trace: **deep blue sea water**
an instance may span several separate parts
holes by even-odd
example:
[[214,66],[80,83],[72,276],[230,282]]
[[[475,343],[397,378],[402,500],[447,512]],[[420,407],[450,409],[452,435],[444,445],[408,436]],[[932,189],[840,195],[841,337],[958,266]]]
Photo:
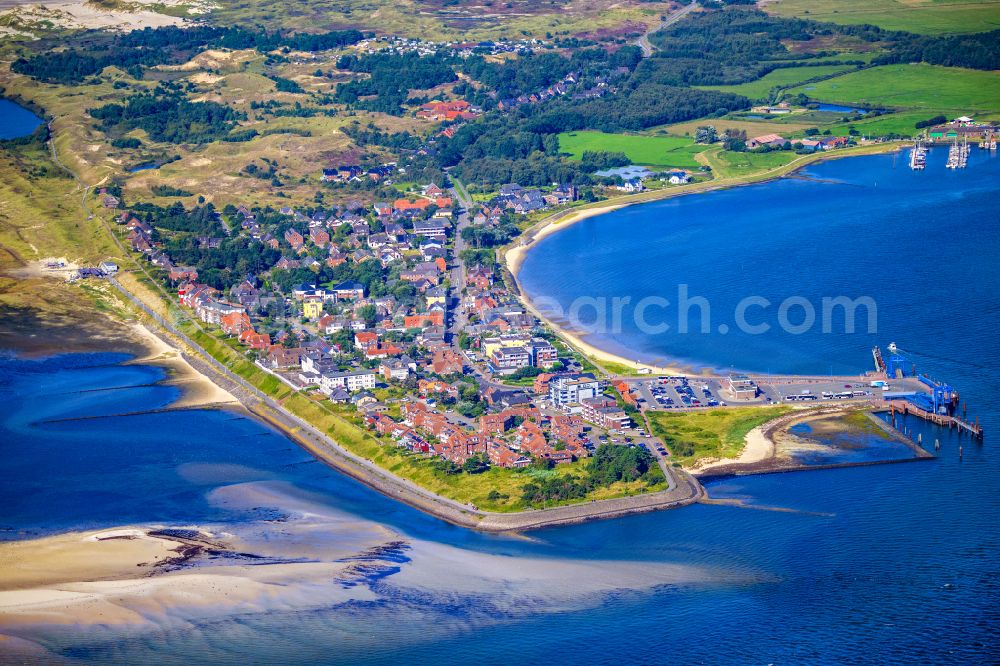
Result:
[[43,121],[32,112],[8,99],[0,98],[0,139],[7,139],[30,135]]
[[[677,359],[686,363],[773,373],[856,373],[871,367],[871,346],[895,341],[921,370],[949,378],[955,364],[997,365],[998,345],[971,345],[970,341],[991,340],[1000,309],[1000,267],[994,259],[1000,252],[1000,157],[974,148],[966,170],[946,170],[946,149],[931,150],[925,171],[910,171],[905,154],[833,160],[812,166],[797,178],[631,207],[582,221],[544,239],[528,253],[518,278],[532,299],[552,299],[553,306],[541,309],[569,317],[575,304],[603,298],[606,326],[584,337],[592,343],[629,358],[663,361]],[[780,306],[788,299],[805,299],[815,316],[815,323],[803,332],[781,329]],[[831,308],[829,334],[823,331],[823,298],[869,298],[875,306],[857,308],[854,333],[847,333],[842,307]],[[671,326],[665,333],[645,334],[636,323],[637,304],[647,297],[665,297],[670,306],[649,306],[643,313],[647,324]],[[770,326],[766,334],[743,333],[737,325],[737,307],[745,298],[766,298],[769,307],[752,305],[744,312],[747,324]],[[794,326],[806,323],[803,301],[791,300],[786,319]],[[615,333],[611,305],[615,297],[632,299],[622,310],[620,330]],[[681,307],[680,289],[686,284],[688,299],[705,298],[709,309]],[[580,305],[577,320],[588,327],[597,322],[594,308]],[[682,311],[689,313],[687,333],[680,332]],[[874,332],[869,332],[869,311],[876,313]]]
[[[495,554],[526,567],[600,562],[608,578],[636,563],[690,565],[718,573],[716,581],[599,594],[597,600],[553,606],[522,596],[507,604],[494,592],[418,592],[395,583],[393,574],[371,586],[377,598],[302,610],[290,608],[154,627],[52,628],[24,633],[58,655],[107,663],[527,663],[696,664],[996,663],[998,659],[1000,578],[1000,463],[990,436],[1000,425],[995,269],[988,248],[996,248],[997,206],[977,203],[980,189],[997,184],[995,163],[975,158],[971,169],[954,176],[934,169],[905,195],[907,174],[893,170],[891,157],[834,161],[809,172],[817,178],[867,183],[861,187],[792,180],[707,196],[712,205],[701,210],[696,199],[636,208],[578,225],[549,239],[534,251],[554,262],[553,243],[598,262],[586,275],[600,286],[623,256],[639,284],[648,269],[665,276],[663,263],[641,261],[652,251],[670,252],[664,264],[701,289],[729,281],[727,270],[783,295],[781,273],[820,294],[869,284],[899,344],[922,352],[922,363],[957,386],[988,429],[983,446],[919,422],[911,424],[926,440],[941,439],[940,457],[933,461],[722,480],[708,485],[713,497],[744,499],[751,508],[707,505],[533,533],[531,540],[480,535],[451,526],[397,504],[324,467],[278,433],[232,412],[199,410],[137,415],[121,414],[168,405],[177,389],[157,385],[161,370],[122,363],[117,355],[79,355],[0,363],[0,507],[4,538],[18,539],[60,531],[137,523],[242,523],[256,516],[205,501],[214,488],[260,479],[283,482],[320,502],[447,550],[449,559]],[[855,368],[867,363],[869,338],[834,340],[773,340],[775,369]],[[730,350],[731,338],[707,336],[695,349],[710,362],[756,367],[764,357],[753,344]],[[887,210],[862,193],[876,181],[888,193]],[[646,244],[627,245],[621,223],[644,230]],[[839,260],[822,261],[823,248],[866,275],[849,281]],[[937,200],[935,234],[921,212]],[[810,214],[787,223],[786,206],[800,206]],[[945,301],[930,300],[923,291],[936,284]],[[563,271],[571,271],[576,258],[562,254]],[[565,582],[567,595],[589,582]],[[400,568],[427,566],[426,556]],[[912,198],[925,204],[896,211]],[[860,192],[853,197],[837,195],[843,187]],[[65,421],[55,419],[87,415],[101,418]],[[930,254],[943,260],[928,268]]]

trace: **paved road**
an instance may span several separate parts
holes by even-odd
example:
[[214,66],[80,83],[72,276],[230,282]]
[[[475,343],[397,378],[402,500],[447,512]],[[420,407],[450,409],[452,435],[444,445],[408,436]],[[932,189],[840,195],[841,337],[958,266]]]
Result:
[[661,30],[675,23],[699,7],[695,1],[689,4],[681,7],[665,16],[656,26],[651,28],[634,43],[641,48],[643,53],[643,57],[649,57],[655,49],[649,40],[649,35],[653,33]]
[[468,227],[471,223],[470,211],[474,203],[463,184],[456,177],[450,176],[453,187],[449,190],[452,196],[460,205],[460,212],[455,230],[453,259],[454,263],[451,269],[450,280],[452,287],[452,301],[450,305],[451,314],[446,329],[447,339],[457,346],[458,335],[467,324],[467,314],[458,306],[466,285],[466,269],[460,256],[467,246],[461,234],[462,230]]

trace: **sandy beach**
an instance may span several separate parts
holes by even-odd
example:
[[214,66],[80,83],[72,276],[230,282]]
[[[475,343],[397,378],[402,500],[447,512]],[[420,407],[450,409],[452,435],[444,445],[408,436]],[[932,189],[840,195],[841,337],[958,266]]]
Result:
[[[685,470],[697,477],[733,474],[737,475],[875,464],[924,459],[933,457],[906,437],[870,413],[865,406],[848,407],[840,406],[822,407],[798,407],[793,411],[754,429],[746,435],[744,449],[738,457],[730,459],[710,459]],[[870,421],[873,429],[887,439],[903,443],[914,452],[914,457],[901,460],[869,461],[804,464],[795,461],[801,454],[830,451],[830,446],[816,440],[815,436],[794,434],[790,429],[795,425],[808,424],[811,432],[842,432],[853,428],[837,421],[857,412],[863,412]]]
[[[83,0],[57,0],[44,2],[16,0],[0,0],[0,19],[7,19],[27,28],[27,30],[10,30],[9,34],[32,34],[30,30],[45,31],[51,27],[66,29],[101,29],[124,32],[150,27],[176,26],[185,24],[185,19],[156,11],[158,5],[148,0],[139,0],[130,4],[128,8],[116,9],[105,8]],[[178,6],[177,0],[168,0],[159,3],[159,7]],[[196,8],[194,13],[202,13],[207,10],[207,3],[200,3],[203,7]]]
[[520,287],[517,276],[527,253],[535,243],[580,221],[617,210],[629,204],[621,203],[573,211],[564,217],[555,216],[550,222],[545,222],[536,230],[530,231],[523,237],[521,242],[507,249],[504,255],[504,261],[514,279],[522,299],[529,311],[546,324],[570,345],[598,364],[607,363],[618,364],[653,374],[690,374],[690,369],[685,369],[678,365],[672,366],[662,366],[644,363],[638,363],[634,360],[606,351],[587,342],[578,334],[551,320],[538,310]]
[[213,405],[236,405],[240,404],[236,397],[193,367],[182,355],[179,351],[165,342],[140,322],[129,325],[130,333],[138,340],[147,351],[145,355],[135,358],[131,363],[157,366],[165,368],[169,374],[169,378],[163,383],[182,387],[182,396],[170,406],[178,408],[189,408]]
[[773,459],[775,455],[775,443],[768,431],[769,425],[755,427],[746,435],[744,449],[738,457],[733,459],[722,459],[706,460],[694,467],[687,469],[690,474],[701,474],[724,467],[749,465]]

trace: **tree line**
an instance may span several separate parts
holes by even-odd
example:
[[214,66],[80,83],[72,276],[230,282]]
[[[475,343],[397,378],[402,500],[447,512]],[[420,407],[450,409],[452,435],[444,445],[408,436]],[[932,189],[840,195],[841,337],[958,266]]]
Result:
[[923,36],[911,35],[904,39],[897,40],[890,51],[874,60],[874,64],[915,63],[921,62],[938,65],[960,67],[983,70],[1000,70],[1000,30],[994,30],[989,32],[965,35]]
[[341,83],[336,87],[332,100],[359,109],[382,112],[393,115],[399,115],[403,113],[402,105],[406,103],[411,90],[429,89],[444,83],[455,81],[457,77],[453,67],[454,59],[443,55],[433,55],[378,53],[364,56],[346,55],[337,61],[337,69],[368,74],[367,78]]
[[146,28],[99,41],[89,48],[71,48],[64,51],[40,53],[26,58],[20,57],[12,63],[11,70],[46,82],[66,84],[78,83],[110,66],[117,67],[127,71],[136,78],[141,78],[143,68],[163,64],[175,64],[186,61],[200,48],[256,49],[263,52],[279,49],[313,51],[326,50],[356,43],[365,36],[357,30],[341,30],[312,35],[270,32],[262,28],[218,27],[201,26],[189,28],[168,27]]
[[181,93],[160,87],[150,93],[140,93],[127,97],[122,104],[114,103],[87,110],[89,114],[100,123],[101,129],[106,133],[119,136],[135,129],[142,129],[155,141],[174,143],[206,143],[226,138],[239,120],[245,119],[245,115],[215,101],[190,102]]

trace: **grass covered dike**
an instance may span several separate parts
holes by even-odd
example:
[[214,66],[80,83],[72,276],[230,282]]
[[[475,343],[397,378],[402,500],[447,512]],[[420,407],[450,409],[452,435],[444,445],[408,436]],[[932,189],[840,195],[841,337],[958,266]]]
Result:
[[[593,459],[585,459],[549,468],[537,465],[521,469],[491,468],[476,475],[464,472],[448,473],[438,458],[417,455],[399,447],[390,439],[381,437],[363,426],[360,414],[345,406],[336,406],[302,391],[296,391],[250,361],[226,339],[210,334],[188,322],[179,327],[196,343],[235,373],[279,403],[286,410],[326,434],[341,447],[374,463],[381,468],[439,495],[491,512],[506,513],[539,508],[547,508],[595,500],[619,498],[663,490],[668,486],[659,466],[646,460],[637,473],[630,473],[627,461],[617,457],[603,459],[596,469],[591,464]],[[629,452],[640,451],[623,447],[613,447]]]

